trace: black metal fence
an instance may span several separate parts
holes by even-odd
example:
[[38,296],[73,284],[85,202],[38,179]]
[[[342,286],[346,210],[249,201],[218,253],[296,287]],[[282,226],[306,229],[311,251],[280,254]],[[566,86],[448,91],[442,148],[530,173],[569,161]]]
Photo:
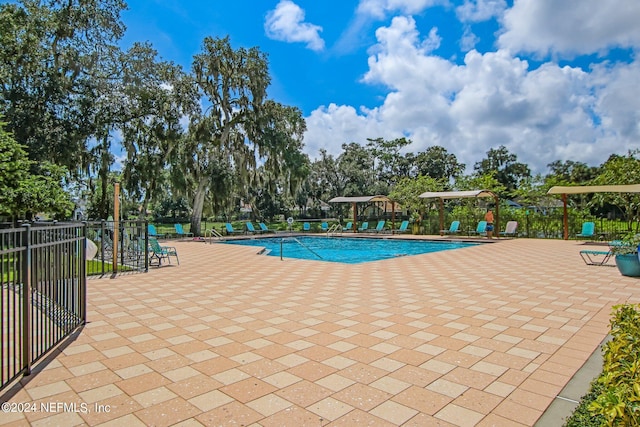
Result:
[[0,390],[21,375],[30,373],[32,364],[86,322],[86,281],[88,275],[99,276],[148,271],[149,259],[147,221],[122,221],[117,226],[111,220],[85,223],[65,223],[45,222],[0,228]]
[[[518,221],[517,236],[524,238],[563,239],[563,209],[555,209],[551,211],[544,212],[520,209],[499,209],[500,231],[504,231],[507,221]],[[568,234],[570,239],[575,238],[576,234],[580,233],[584,222],[590,221],[595,223],[595,234],[593,240],[608,241],[623,238],[627,235],[640,232],[640,223],[636,221],[631,223],[620,220],[597,217],[586,215],[570,210],[568,217]],[[453,220],[461,221],[460,231],[463,235],[475,230],[479,221],[484,220],[484,211],[479,211],[451,212],[445,213],[444,228],[447,229]],[[421,226],[421,234],[439,234],[440,226],[440,221],[438,212],[430,211],[423,219]]]
[[87,222],[87,236],[89,248],[94,243],[96,247],[96,254],[87,263],[87,275],[92,276],[99,276],[148,271],[149,259],[147,221],[122,221],[118,223],[118,230],[115,229],[116,225],[114,221],[108,221]]
[[41,228],[27,224],[21,227],[0,230],[0,307],[1,311],[0,324],[0,390],[20,375],[30,373],[32,364],[86,321],[86,284],[85,243],[86,227],[82,224],[57,224]]

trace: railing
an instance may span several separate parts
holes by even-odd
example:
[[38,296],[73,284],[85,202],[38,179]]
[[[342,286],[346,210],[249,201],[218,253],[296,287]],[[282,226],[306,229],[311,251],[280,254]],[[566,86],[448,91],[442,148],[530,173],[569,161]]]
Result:
[[298,244],[302,247],[307,250],[314,255],[319,259],[323,259],[321,255],[320,255],[312,249],[294,237],[291,237],[287,239],[281,239],[280,244],[280,256],[281,260],[283,259],[284,255],[284,248],[283,248],[285,240],[292,241],[296,242]]
[[213,243],[212,242],[215,237],[218,240],[222,240],[224,239],[223,235],[213,228],[205,230],[205,235],[204,237],[206,242],[207,237],[209,239],[209,243]]
[[329,227],[326,233],[328,238],[331,234],[341,233],[342,231],[342,225],[340,224],[334,224],[330,227]]
[[[517,235],[522,238],[563,239],[563,213],[561,209],[556,209],[550,212],[543,213],[518,209],[500,209],[500,232],[504,231],[506,223],[513,220],[518,222]],[[581,232],[582,223],[592,220],[596,225],[596,239],[608,241],[618,239],[630,233],[640,233],[640,223],[636,221],[630,225],[622,220],[612,220],[579,214],[574,211],[569,211],[568,224],[568,234],[570,239],[575,238],[576,234]],[[461,233],[465,234],[470,230],[475,230],[479,221],[483,219],[484,214],[479,211],[474,215],[465,215],[461,216],[446,212],[443,225],[447,229],[453,220],[461,220]],[[422,234],[439,234],[440,226],[440,220],[437,213],[431,213],[424,216],[420,227]]]
[[23,374],[28,375],[31,371],[31,365],[86,321],[86,249],[85,238],[87,230],[85,224],[58,224],[45,227],[27,225],[21,227],[0,230],[0,306],[1,310],[0,327],[0,390]]
[[103,221],[87,222],[87,238],[97,246],[97,251],[94,257],[87,262],[87,275],[92,276],[101,276],[127,273],[148,272],[149,260],[147,221],[122,221],[118,223],[117,244],[114,246],[115,228],[115,221]]

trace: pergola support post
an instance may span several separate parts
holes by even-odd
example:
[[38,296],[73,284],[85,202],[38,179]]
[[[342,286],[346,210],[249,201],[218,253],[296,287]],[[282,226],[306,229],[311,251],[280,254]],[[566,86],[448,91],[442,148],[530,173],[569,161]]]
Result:
[[567,199],[567,194],[563,192],[562,196],[563,204],[563,236],[564,240],[568,240],[568,220]]
[[495,221],[494,232],[497,238],[501,237],[500,236],[500,230],[499,209],[499,200],[497,195],[494,196],[495,206]]
[[392,201],[392,228],[391,226],[392,233],[390,234],[393,234],[393,232],[395,229],[395,202]]
[[353,211],[353,216],[354,214],[353,221],[353,233],[356,233],[357,231],[357,203],[355,202],[352,203]]
[[439,213],[440,231],[440,235],[443,235],[444,225],[444,200],[441,198],[439,198]]

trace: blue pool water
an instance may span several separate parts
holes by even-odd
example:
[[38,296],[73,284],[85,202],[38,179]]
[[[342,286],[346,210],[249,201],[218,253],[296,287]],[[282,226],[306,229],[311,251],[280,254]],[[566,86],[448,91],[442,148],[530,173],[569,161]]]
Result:
[[300,237],[282,237],[249,239],[229,241],[225,243],[232,244],[263,247],[267,250],[267,255],[280,257],[282,253],[283,258],[293,258],[354,264],[387,259],[402,256],[414,255],[461,248],[476,245],[475,243],[468,243],[448,241],[429,241],[394,239],[353,238],[331,237]]

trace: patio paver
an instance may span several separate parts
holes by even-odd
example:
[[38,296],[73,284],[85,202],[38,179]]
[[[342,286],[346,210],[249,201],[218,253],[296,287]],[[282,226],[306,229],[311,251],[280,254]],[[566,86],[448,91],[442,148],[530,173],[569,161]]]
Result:
[[123,275],[113,279],[88,280],[88,323],[74,338],[50,355],[48,364],[37,365],[33,373],[0,395],[2,402],[86,404],[88,410],[2,414],[0,425],[188,425],[321,426],[374,425],[452,425],[456,426],[533,425],[607,335],[611,307],[619,303],[640,301],[640,281],[621,276],[616,269],[585,265],[579,255],[581,242],[526,239],[512,239],[456,250],[355,265],[256,256],[256,248],[188,241],[172,242],[180,254],[181,264],[152,269],[148,274]]

